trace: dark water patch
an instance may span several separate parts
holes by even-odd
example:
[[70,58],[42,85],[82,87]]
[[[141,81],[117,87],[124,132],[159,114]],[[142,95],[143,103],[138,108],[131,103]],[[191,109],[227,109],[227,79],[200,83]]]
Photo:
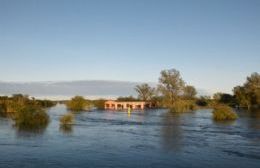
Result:
[[235,156],[247,158],[252,159],[256,159],[260,160],[260,154],[259,156],[260,152],[257,156],[257,154],[248,154],[237,151],[229,150],[224,150],[222,151],[230,155],[235,155]]

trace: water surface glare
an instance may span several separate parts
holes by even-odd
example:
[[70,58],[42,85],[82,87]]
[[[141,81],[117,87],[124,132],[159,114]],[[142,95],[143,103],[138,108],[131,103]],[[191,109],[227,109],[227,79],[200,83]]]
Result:
[[224,167],[228,168],[232,167],[255,168],[260,167],[260,117],[259,113],[251,114],[247,112],[238,112],[239,116],[239,120],[232,122],[215,122],[211,119],[212,115],[211,110],[198,110],[194,112],[179,114],[170,113],[165,110],[152,110],[132,112],[130,116],[125,112],[101,111],[83,112],[75,114],[75,124],[71,127],[60,127],[59,123],[59,119],[62,114],[68,113],[64,105],[59,105],[48,110],[51,120],[48,126],[45,130],[35,131],[25,131],[14,128],[11,119],[0,117],[0,168],[44,168],[48,167],[61,168],[84,167],[171,167],[179,168],[184,167],[196,167],[194,168],[208,167],[215,168]]

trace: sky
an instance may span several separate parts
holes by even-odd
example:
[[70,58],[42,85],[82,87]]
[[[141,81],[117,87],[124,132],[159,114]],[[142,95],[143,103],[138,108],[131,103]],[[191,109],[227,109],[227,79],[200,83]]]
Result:
[[254,0],[175,0],[79,0],[0,0],[0,81],[63,81],[86,80],[109,80],[143,82],[158,82],[161,70],[174,68],[180,71],[182,76],[186,83],[211,92],[231,92],[234,86],[243,84],[247,76],[254,72],[260,72],[260,0]]

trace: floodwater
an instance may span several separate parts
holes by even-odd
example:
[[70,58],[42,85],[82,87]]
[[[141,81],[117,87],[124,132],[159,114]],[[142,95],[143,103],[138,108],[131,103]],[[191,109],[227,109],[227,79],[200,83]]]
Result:
[[118,167],[122,168],[129,167],[172,167],[176,168],[187,167],[193,167],[197,168],[208,167],[215,168],[224,167],[228,168],[232,167],[255,168],[260,167],[260,113],[238,112],[239,116],[239,120],[232,122],[213,122],[211,110],[198,110],[193,112],[181,114],[173,114],[161,109],[159,110],[152,110],[132,112],[130,116],[127,112],[98,111],[76,113],[75,126],[63,128],[59,126],[59,118],[62,114],[67,113],[66,109],[64,105],[58,105],[48,110],[51,120],[49,124],[45,129],[36,131],[20,130],[14,127],[12,121],[7,118],[0,117],[0,167],[3,168],[44,168],[48,167],[61,168],[90,167]]

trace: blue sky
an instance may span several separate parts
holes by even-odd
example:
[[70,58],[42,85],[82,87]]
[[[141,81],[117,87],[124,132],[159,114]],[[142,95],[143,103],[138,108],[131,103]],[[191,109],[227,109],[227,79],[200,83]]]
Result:
[[152,82],[157,82],[161,69],[177,68],[187,83],[212,92],[220,91],[231,92],[233,86],[244,83],[246,77],[252,73],[260,71],[260,1],[256,0],[189,0],[127,0],[81,0],[74,1],[70,0],[23,0],[0,0],[0,81],[36,81],[91,80],[110,80]]

